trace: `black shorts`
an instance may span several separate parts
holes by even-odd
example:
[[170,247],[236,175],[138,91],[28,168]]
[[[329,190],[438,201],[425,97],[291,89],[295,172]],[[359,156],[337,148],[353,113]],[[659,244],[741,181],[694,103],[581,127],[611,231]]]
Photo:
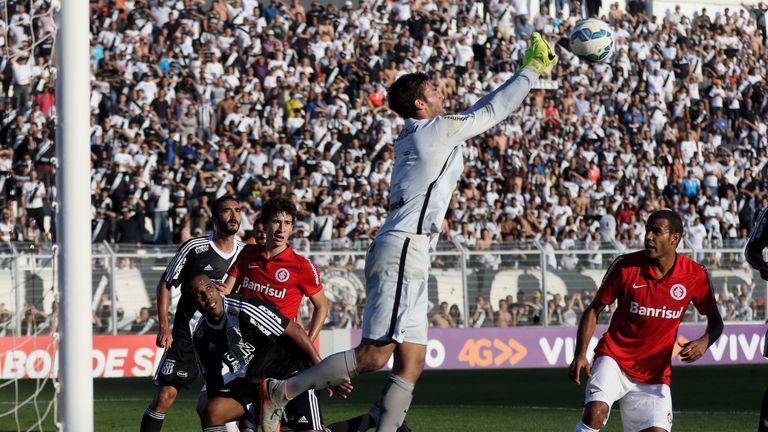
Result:
[[[316,395],[316,390],[310,389],[291,400],[286,406],[282,425],[290,427],[290,429],[295,431],[316,430],[324,430],[323,421],[318,399]],[[216,394],[208,394],[209,398],[214,396],[231,398],[235,399],[245,406],[252,403],[257,405],[256,412],[258,416],[259,390],[259,384],[254,384],[248,380],[243,378],[236,378],[223,386]]]
[[317,398],[315,389],[310,389],[291,400],[286,407],[282,424],[295,431],[312,430],[324,430],[323,421],[318,398]]
[[175,324],[172,334],[173,340],[171,347],[166,350],[155,373],[154,378],[155,383],[159,385],[168,385],[188,389],[199,375],[199,370],[195,353],[189,330]]
[[[258,403],[259,397],[259,384],[254,384],[248,380],[243,378],[237,378],[223,385],[221,389],[214,393],[208,393],[208,399],[215,397],[223,397],[236,399],[238,401],[244,406]],[[208,391],[204,386],[203,391]]]

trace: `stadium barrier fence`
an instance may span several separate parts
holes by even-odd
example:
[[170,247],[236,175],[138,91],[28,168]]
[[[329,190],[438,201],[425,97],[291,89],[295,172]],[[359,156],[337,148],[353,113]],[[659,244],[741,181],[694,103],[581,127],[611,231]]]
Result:
[[[449,242],[440,242],[433,255],[428,288],[429,300],[434,309],[442,302],[457,306],[465,326],[475,309],[476,298],[482,296],[497,312],[499,299],[510,299],[510,308],[527,309],[515,324],[551,326],[555,321],[548,316],[548,302],[564,303],[566,295],[580,297],[585,306],[598,287],[608,267],[615,257],[631,250],[618,243],[576,243],[573,249],[561,250],[533,241],[498,244],[492,250],[480,250]],[[95,334],[153,333],[153,319],[142,325],[137,320],[143,308],[149,308],[150,316],[154,316],[155,290],[166,266],[175,253],[176,246],[150,246],[141,247],[102,243],[93,245],[93,263],[92,310]],[[25,243],[0,244],[0,336],[46,334],[56,322],[55,302],[58,298],[54,251],[50,246]],[[295,246],[313,261],[320,272],[328,298],[334,304],[356,305],[360,314],[365,300],[364,258],[368,242],[360,241],[341,248],[330,242],[300,243]],[[708,267],[716,295],[737,304],[740,292],[752,299],[752,321],[766,320],[768,286],[744,261],[742,248],[693,249],[681,247],[680,252],[695,259]],[[702,318],[691,305],[684,315],[684,322],[699,322]],[[173,289],[171,303],[173,309],[181,293]],[[492,320],[487,318],[481,327],[493,327]],[[603,313],[600,321],[606,324],[611,315]],[[336,327],[331,321],[328,328]]]

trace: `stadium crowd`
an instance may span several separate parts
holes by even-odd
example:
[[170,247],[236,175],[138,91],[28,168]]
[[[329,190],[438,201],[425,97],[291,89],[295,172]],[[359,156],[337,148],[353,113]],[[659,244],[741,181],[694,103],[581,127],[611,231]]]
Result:
[[[547,251],[599,248],[605,242],[642,248],[645,218],[652,210],[669,207],[684,215],[689,247],[743,247],[757,209],[768,206],[765,172],[768,117],[765,4],[685,17],[678,8],[646,17],[643,2],[603,5],[599,2],[543,1],[538,14],[530,14],[524,1],[361,0],[340,5],[269,0],[95,0],[91,2],[91,103],[92,241],[131,245],[178,243],[210,229],[210,201],[228,192],[242,198],[243,238],[252,238],[261,204],[275,194],[292,196],[300,212],[295,241],[362,250],[386,217],[394,138],[403,123],[386,106],[386,89],[400,74],[423,70],[436,78],[453,113],[464,110],[515,73],[531,33],[537,30],[553,41],[565,36],[584,15],[598,16],[613,25],[616,49],[609,63],[589,65],[564,50],[551,80],[543,80],[513,117],[465,145],[466,169],[443,225],[442,239],[457,241],[472,249],[528,248],[534,239]],[[0,237],[4,241],[51,242],[55,235],[54,210],[56,165],[52,3],[41,0],[30,3],[9,0],[0,25],[0,122]],[[549,266],[567,269],[590,264],[589,260],[551,254]],[[697,256],[710,267],[735,264],[735,256]],[[482,265],[497,269],[502,259],[489,253]],[[508,299],[515,324],[519,317]]]

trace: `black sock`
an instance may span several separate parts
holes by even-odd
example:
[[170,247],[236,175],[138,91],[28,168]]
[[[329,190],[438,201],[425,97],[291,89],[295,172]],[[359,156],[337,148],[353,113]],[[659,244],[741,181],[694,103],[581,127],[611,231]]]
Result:
[[142,419],[140,428],[140,432],[159,432],[161,431],[165,416],[165,413],[158,413],[148,407],[145,411]]
[[761,406],[760,417],[760,423],[758,428],[758,432],[768,432],[768,389],[766,389],[765,393],[764,393]]
[[334,423],[326,427],[327,432],[362,432],[367,430],[376,426],[375,421],[369,413],[367,413],[360,416],[350,419]]

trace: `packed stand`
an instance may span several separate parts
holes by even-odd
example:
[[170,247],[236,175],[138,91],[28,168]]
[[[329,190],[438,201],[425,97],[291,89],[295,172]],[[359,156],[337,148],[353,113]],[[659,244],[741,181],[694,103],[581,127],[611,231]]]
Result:
[[[534,16],[518,1],[495,0],[487,2],[408,0],[335,4],[242,0],[222,1],[91,1],[91,69],[92,241],[129,245],[174,244],[210,230],[210,202],[226,192],[238,195],[243,201],[243,237],[251,237],[261,204],[272,195],[292,195],[300,212],[296,241],[362,251],[386,217],[394,139],[403,122],[386,107],[386,88],[401,74],[423,70],[436,78],[450,105],[449,112],[461,112],[507,79],[518,68],[530,34],[538,30],[554,41],[568,34],[575,22],[588,14],[609,22],[615,30],[616,52],[608,64],[588,65],[563,50],[552,82],[543,82],[509,120],[465,145],[466,168],[442,229],[442,239],[488,252],[479,263],[490,270],[524,261],[491,253],[500,249],[530,250],[535,240],[547,255],[547,265],[557,269],[604,268],[609,257],[598,252],[603,243],[641,249],[645,215],[667,206],[685,215],[688,246],[742,248],[756,210],[768,204],[765,183],[767,104],[765,5],[683,17],[678,8],[647,17],[641,1],[629,2],[632,14],[616,3],[598,10],[599,2],[545,1]],[[51,242],[55,235],[55,124],[52,7],[44,0],[31,4],[10,0],[0,23],[2,59],[0,151],[0,234],[4,241]],[[736,255],[700,253],[697,258],[714,267],[741,264]],[[555,251],[593,249],[589,256],[560,254]],[[339,319],[356,321],[340,307]]]

